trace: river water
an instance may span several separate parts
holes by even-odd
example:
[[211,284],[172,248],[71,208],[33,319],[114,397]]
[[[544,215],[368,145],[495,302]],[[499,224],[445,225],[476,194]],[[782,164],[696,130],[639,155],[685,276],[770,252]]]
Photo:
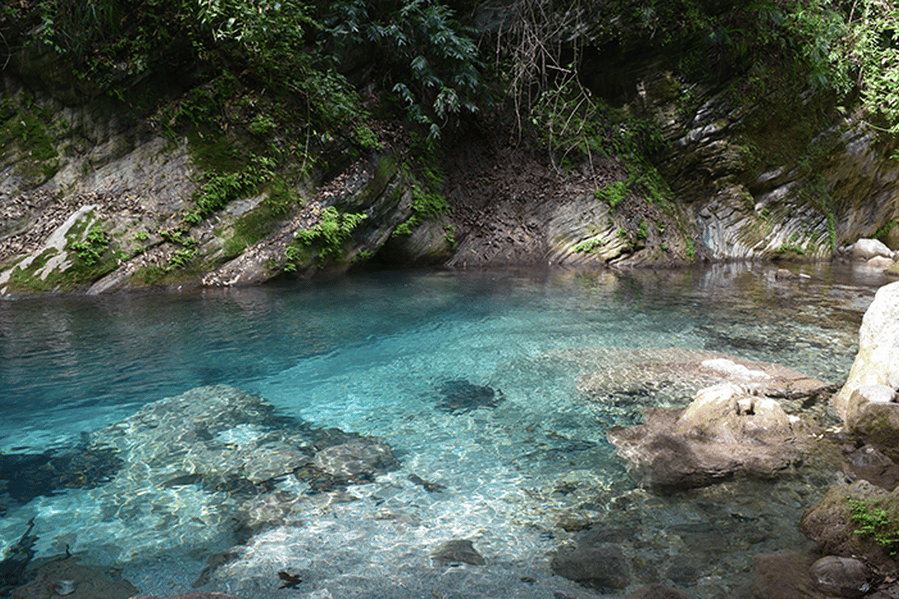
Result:
[[[881,279],[871,272],[820,265],[790,266],[802,279],[777,279],[771,266],[721,265],[698,269],[625,273],[564,270],[396,271],[357,274],[335,281],[278,284],[259,288],[31,299],[0,302],[0,553],[12,555],[33,520],[27,546],[32,568],[73,555],[81,565],[115,570],[143,593],[163,596],[198,590],[229,592],[242,597],[621,597],[643,583],[662,582],[704,598],[749,597],[754,554],[809,548],[795,527],[800,515],[839,474],[826,471],[797,471],[773,481],[738,481],[661,498],[635,488],[604,437],[609,426],[639,424],[643,407],[680,400],[646,393],[632,397],[584,397],[578,377],[612,366],[632,349],[675,348],[710,350],[750,359],[778,362],[831,384],[843,381],[855,355],[858,325]],[[224,460],[269,434],[276,422],[281,441],[300,429],[311,439],[376,437],[394,461],[367,476],[324,488],[298,476],[279,475],[253,489],[211,487],[197,473],[215,467],[198,461]],[[616,587],[587,589],[552,573],[552,558],[590,532],[606,531],[628,563],[625,581]],[[225,420],[213,425],[216,398],[246,394],[272,409],[260,420]],[[435,557],[448,540],[467,540],[481,558],[448,560]],[[200,412],[214,430],[196,434],[195,448],[180,431]],[[15,580],[26,584],[37,569]]]

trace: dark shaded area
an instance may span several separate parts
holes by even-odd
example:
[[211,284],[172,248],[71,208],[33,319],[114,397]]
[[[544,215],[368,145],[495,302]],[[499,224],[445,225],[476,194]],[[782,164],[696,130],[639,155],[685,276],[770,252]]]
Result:
[[0,563],[0,597],[8,597],[11,590],[23,584],[25,570],[35,553],[33,547],[38,538],[30,533],[35,525],[33,517],[28,524],[28,528],[18,542],[9,549]]
[[74,448],[60,452],[46,452],[38,454],[0,454],[0,515],[4,515],[10,504],[24,504],[40,496],[49,496],[66,489],[82,488],[87,489],[94,488],[112,479],[123,463],[112,448],[95,448],[83,444]]
[[482,407],[493,409],[505,400],[502,391],[497,391],[489,387],[476,385],[464,379],[452,379],[443,382],[436,388],[441,398],[436,405],[437,409],[452,414],[458,414],[467,413]]

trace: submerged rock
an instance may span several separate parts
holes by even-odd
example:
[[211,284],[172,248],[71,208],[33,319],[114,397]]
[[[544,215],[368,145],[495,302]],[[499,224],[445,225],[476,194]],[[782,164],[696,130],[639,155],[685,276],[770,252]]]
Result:
[[25,571],[35,554],[33,547],[38,538],[31,534],[34,527],[34,518],[28,524],[28,528],[16,544],[11,547],[6,551],[0,564],[0,596],[25,582]]
[[693,596],[674,588],[666,586],[662,584],[657,583],[638,588],[634,593],[628,596],[628,599],[692,599]]
[[606,543],[594,545],[581,543],[572,551],[561,553],[552,559],[552,569],[555,574],[573,580],[591,588],[604,589],[622,589],[628,586],[631,580],[628,562],[622,551],[617,545]]
[[227,594],[214,592],[210,593],[198,592],[191,592],[193,593],[181,594],[173,596],[163,597],[143,595],[134,596],[129,599],[240,599],[240,598]]
[[398,464],[389,446],[381,439],[373,437],[365,437],[351,440],[345,443],[327,448],[317,453],[314,459],[314,465],[336,478],[350,481],[370,478],[375,472],[385,472],[396,468]]
[[678,399],[691,396],[703,388],[722,383],[739,384],[760,394],[778,397],[808,397],[824,390],[827,386],[822,381],[778,364],[748,360],[712,351],[680,348],[647,348],[632,350],[619,350],[609,357],[606,367],[582,376],[577,388],[589,398],[600,401],[616,396],[631,397],[648,393],[655,398],[653,405],[657,405],[657,395],[661,394],[663,400]]
[[485,565],[486,561],[480,553],[474,548],[471,540],[465,539],[453,539],[445,542],[433,552],[430,556],[434,563],[441,566],[448,566],[459,565],[463,563],[474,565]]
[[139,592],[135,586],[123,578],[120,571],[113,568],[92,566],[79,563],[74,557],[60,560],[53,560],[36,567],[31,573],[31,582],[13,591],[10,599],[55,599],[62,596],[72,599],[127,599]]
[[[24,504],[37,497],[51,495],[65,489],[87,489],[94,488],[111,480],[123,463],[111,448],[92,447],[82,444],[75,448],[54,452],[48,452],[37,454],[0,454],[0,497],[7,496],[12,502]],[[0,499],[0,515],[5,514],[7,501]]]
[[810,599],[831,599],[832,595],[824,593],[815,587],[810,576],[810,568],[814,558],[809,555],[781,551],[781,552],[761,554],[754,557],[754,574],[751,587],[754,597],[758,599],[795,599],[799,597]]
[[437,409],[453,414],[467,413],[479,408],[494,408],[504,401],[504,396],[501,391],[497,391],[487,386],[476,385],[464,379],[453,379],[445,381],[438,386],[437,390],[441,398],[437,404]]
[[664,492],[707,485],[738,474],[769,476],[800,460],[813,429],[798,418],[787,415],[775,400],[751,395],[741,387],[728,382],[701,390],[687,409],[669,408],[646,409],[646,424],[629,428],[613,427],[606,435],[616,449],[616,453],[625,463],[631,477],[642,487]]

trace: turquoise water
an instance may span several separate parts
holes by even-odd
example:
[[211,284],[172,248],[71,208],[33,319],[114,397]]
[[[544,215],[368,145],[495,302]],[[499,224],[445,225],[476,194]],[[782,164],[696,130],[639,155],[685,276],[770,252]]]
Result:
[[[298,597],[590,597],[584,588],[551,573],[551,558],[591,525],[630,531],[622,547],[630,562],[630,587],[659,580],[708,598],[746,595],[752,554],[803,545],[795,521],[817,492],[808,477],[826,485],[830,472],[787,481],[722,485],[674,499],[655,497],[633,487],[604,437],[608,426],[639,423],[643,406],[686,404],[688,397],[585,398],[579,377],[618,364],[624,349],[686,347],[781,363],[834,384],[844,378],[854,357],[857,327],[879,281],[874,275],[802,265],[812,279],[779,281],[767,267],[721,266],[700,270],[629,273],[534,270],[447,272],[411,270],[359,274],[331,282],[281,284],[253,289],[20,300],[0,303],[0,449],[6,470],[0,488],[0,551],[10,551],[34,519],[34,560],[72,553],[84,564],[118,568],[142,593],[164,595],[199,589],[234,593],[249,599],[289,593]],[[199,454],[190,448],[145,467],[162,469],[174,484],[121,466],[152,445],[170,443],[155,423],[139,430],[129,420],[143,407],[199,389],[190,409],[231,389],[259,397],[274,409],[266,420],[224,425],[196,441],[235,450],[277,431],[329,429],[381,439],[391,449],[396,463],[362,479],[321,492],[299,477],[281,475],[251,493],[205,487],[186,465]],[[486,564],[443,565],[430,556],[449,539],[470,539]],[[440,407],[453,387],[485,393],[456,411]],[[279,592],[278,571],[298,572],[304,582]],[[743,524],[751,520],[772,531],[760,541]],[[101,437],[116,450],[85,451]],[[707,539],[718,538],[730,548],[722,553]],[[608,596],[623,596],[624,589],[599,589]],[[88,472],[80,482],[68,470]]]

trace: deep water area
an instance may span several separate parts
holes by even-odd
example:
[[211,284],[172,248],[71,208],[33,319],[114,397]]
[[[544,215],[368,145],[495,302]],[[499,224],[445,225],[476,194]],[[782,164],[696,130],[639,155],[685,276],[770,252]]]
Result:
[[[663,582],[705,599],[750,597],[753,555],[810,548],[795,522],[841,473],[809,463],[769,480],[735,480],[670,496],[656,496],[634,486],[605,437],[610,426],[640,424],[645,407],[687,405],[690,392],[637,383],[584,392],[582,378],[605,370],[627,378],[629,365],[660,351],[707,350],[753,360],[777,362],[831,384],[842,384],[854,357],[861,318],[881,280],[875,273],[828,265],[790,265],[794,277],[778,277],[771,265],[722,265],[663,271],[528,269],[454,271],[406,270],[359,273],[331,281],[291,282],[241,289],[34,298],[0,302],[0,555],[11,572],[1,597],[57,561],[76,560],[84,572],[113,568],[139,592],[163,596],[199,590],[227,592],[244,598],[621,597],[640,584]],[[587,534],[617,548],[625,565],[615,588],[587,588],[552,572],[552,559]],[[836,424],[826,406],[784,406],[789,411],[805,410],[824,427]]]

